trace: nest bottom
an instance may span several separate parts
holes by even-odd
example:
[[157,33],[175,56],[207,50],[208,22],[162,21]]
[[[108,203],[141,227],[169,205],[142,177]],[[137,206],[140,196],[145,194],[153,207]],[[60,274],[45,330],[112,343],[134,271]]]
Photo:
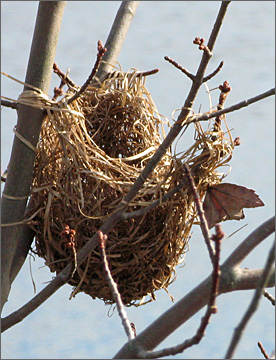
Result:
[[[110,270],[114,280],[117,284],[123,303],[127,306],[133,305],[137,306],[145,303],[145,296],[150,295],[146,302],[155,299],[154,292],[162,288],[166,290],[168,286],[175,278],[175,268],[184,252],[187,245],[191,223],[189,227],[186,222],[180,220],[186,218],[187,204],[179,193],[172,201],[161,206],[143,216],[123,221],[116,225],[114,229],[108,233],[108,238],[106,244],[106,252]],[[52,219],[58,219],[52,228],[50,242],[43,234],[42,229],[36,227],[36,251],[38,255],[44,258],[51,271],[58,273],[63,270],[70,260],[70,252],[62,241],[60,233],[67,225],[76,230],[76,247],[77,253],[102,225],[103,220],[96,220],[86,219],[80,214],[79,218],[75,217],[69,221],[70,216],[60,209],[70,209],[70,205],[66,207],[62,204],[53,202],[50,209]],[[104,274],[103,265],[97,247],[89,255],[86,261],[78,267],[76,272],[69,282],[74,288],[71,297],[82,291],[94,298],[100,298],[107,304],[112,304],[114,301]],[[43,221],[37,218],[37,224]]]

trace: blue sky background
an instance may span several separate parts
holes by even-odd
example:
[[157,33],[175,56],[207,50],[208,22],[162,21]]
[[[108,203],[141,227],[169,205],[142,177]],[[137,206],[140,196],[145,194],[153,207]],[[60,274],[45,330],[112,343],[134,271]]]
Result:
[[[147,85],[159,111],[170,119],[172,111],[182,106],[190,86],[190,81],[163,59],[165,55],[172,57],[192,72],[196,70],[202,55],[192,43],[195,36],[208,38],[220,5],[218,1],[199,2],[195,1],[141,1],[118,59],[124,70],[134,67],[140,70],[160,69],[159,73],[149,78]],[[26,319],[2,334],[2,359],[42,359],[111,358],[125,342],[126,338],[116,311],[109,317],[110,307],[99,300],[93,300],[85,294],[80,294],[70,301],[71,286],[66,285]],[[240,1],[231,3],[208,69],[212,72],[222,59],[226,63],[218,75],[210,81],[209,88],[216,87],[227,79],[233,89],[227,100],[227,106],[251,97],[274,87],[275,73],[275,3],[271,1]],[[232,169],[225,181],[243,185],[255,189],[265,203],[265,207],[245,210],[246,218],[239,222],[233,221],[223,224],[223,230],[229,235],[244,225],[248,225],[223,243],[222,262],[226,259],[235,247],[255,228],[274,214],[274,97],[226,116],[234,137],[240,136],[243,144],[236,149],[231,163]],[[99,39],[105,41],[119,5],[120,1],[69,1],[66,6],[55,60],[64,71],[70,67],[70,77],[80,86],[86,79],[96,58],[96,44]],[[1,50],[2,71],[24,81],[38,4],[36,1],[2,1],[1,6],[1,41]],[[233,332],[252,298],[253,291],[229,293],[218,298],[218,313],[213,317],[202,342],[176,357],[190,359],[223,358]],[[190,291],[210,273],[211,269],[206,248],[198,227],[194,227],[189,249],[184,264],[177,269],[177,279],[169,288],[170,293],[178,300]],[[269,353],[274,349],[274,310],[267,300],[263,299],[257,313],[250,322],[234,358],[262,358],[256,342],[261,341]],[[143,307],[126,309],[130,320],[134,322],[139,333],[173,304],[164,290],[156,293],[157,300]],[[14,283],[2,316],[6,316],[27,302],[34,295],[28,259]],[[16,122],[16,112],[3,108],[1,115],[1,168],[5,170],[9,160],[13,137],[12,129]],[[174,345],[193,335],[200,322],[202,311],[182,326],[159,347]],[[255,268],[262,267],[273,240],[271,236],[246,259],[242,266]],[[44,265],[42,259],[31,260],[33,276],[39,292],[54,275]],[[16,99],[22,90],[20,85],[2,76],[1,94]],[[202,103],[202,111],[208,111],[208,98],[203,87],[194,106],[196,111]],[[178,150],[185,150],[193,140],[192,135],[185,136],[178,142]],[[53,75],[50,95],[60,81]],[[212,94],[213,104],[217,104],[218,92]]]

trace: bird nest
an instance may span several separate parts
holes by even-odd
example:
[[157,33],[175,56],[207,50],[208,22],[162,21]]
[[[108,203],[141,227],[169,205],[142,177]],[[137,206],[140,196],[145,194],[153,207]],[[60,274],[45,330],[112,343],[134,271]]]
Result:
[[[69,249],[65,246],[62,234],[67,225],[75,230],[76,254],[99,229],[109,216],[120,206],[121,202],[161,143],[162,121],[145,86],[145,79],[135,69],[127,73],[117,72],[98,86],[89,88],[78,98],[68,105],[66,96],[59,104],[59,110],[48,111],[48,115],[43,124],[37,150],[32,194],[28,213],[34,214],[31,226],[35,231],[35,252],[44,259],[52,272],[60,273],[72,260]],[[197,183],[200,196],[204,195],[207,184],[215,184],[221,182],[221,176],[214,170],[231,156],[232,148],[222,135],[215,141],[211,140],[210,132],[205,132],[196,124],[197,137],[194,145],[178,159],[168,151],[158,164],[137,195],[126,208],[127,213],[135,212],[136,216],[131,216],[120,222],[109,232],[106,244],[106,251],[110,269],[125,305],[139,305],[155,298],[155,291],[162,288],[166,290],[168,286],[175,278],[175,267],[182,259],[188,245],[191,227],[197,217],[191,190],[184,188],[168,200],[163,202],[162,197],[171,190],[184,178],[183,161],[189,164]],[[79,292],[84,292],[92,297],[101,299],[108,304],[114,303],[103,269],[98,249],[96,247],[81,265],[77,265],[76,271],[69,282],[73,287],[72,297]],[[141,211],[158,199],[160,204],[148,212]]]

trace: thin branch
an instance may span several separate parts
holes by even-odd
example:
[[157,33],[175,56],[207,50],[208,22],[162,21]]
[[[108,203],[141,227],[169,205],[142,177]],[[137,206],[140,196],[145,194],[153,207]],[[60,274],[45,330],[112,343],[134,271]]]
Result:
[[191,74],[188,70],[178,63],[171,58],[167,56],[165,56],[164,59],[170,63],[178,69],[182,71],[185,75],[193,81],[194,81],[195,77],[195,75]]
[[212,73],[208,75],[203,78],[203,83],[206,82],[212,78],[220,71],[224,64],[224,61],[221,61],[219,65]]
[[205,40],[204,38],[196,37],[193,42],[194,44],[199,45],[199,49],[203,51],[210,57],[212,56],[212,53],[208,46],[209,45],[204,44]]
[[275,95],[275,88],[271,89],[247,100],[242,101],[238,103],[223,109],[210,113],[208,113],[200,115],[193,116],[187,119],[185,123],[185,125],[196,122],[208,120],[214,117],[218,116],[241,109],[261,100],[273,95]]
[[10,107],[8,108],[17,109],[18,107],[19,106],[15,103],[7,100],[2,99],[1,102],[1,106]]
[[208,225],[205,217],[203,208],[202,203],[199,196],[192,176],[189,168],[187,164],[185,162],[184,165],[184,169],[187,176],[190,187],[193,194],[195,203],[200,221],[200,225],[203,236],[212,262],[213,262],[215,253],[211,243],[210,233]]
[[114,300],[125,331],[129,341],[133,339],[135,336],[134,330],[133,330],[131,325],[127,317],[126,310],[125,312],[124,307],[117,285],[114,280],[113,281],[112,275],[109,269],[108,263],[105,250],[105,243],[107,239],[107,236],[105,235],[100,231],[98,231],[99,237],[99,248],[104,267],[105,276],[107,280],[108,284]]
[[73,81],[68,75],[68,73],[63,73],[61,69],[58,67],[57,63],[54,63],[53,65],[53,69],[54,73],[56,73],[64,83],[68,85],[69,87],[76,88],[77,86]]
[[[207,66],[209,62],[210,58],[205,52],[203,52],[202,59],[197,71],[196,78],[191,87],[190,91],[182,109],[178,117],[177,122],[173,126],[164,140],[141,173],[128,193],[123,200],[123,204],[126,206],[136,195],[146,180],[153,171],[167,150],[178,135],[181,131],[182,127],[181,123],[186,121],[198,91],[202,84],[202,80]],[[212,42],[211,39],[208,44],[209,48],[213,47],[218,33],[222,24],[222,20],[224,17],[228,6],[228,2],[222,1],[220,9],[214,27],[211,33],[210,38],[212,38]]]
[[224,359],[231,359],[240,340],[243,332],[247,324],[254,313],[256,311],[260,301],[263,289],[266,285],[270,271],[273,265],[275,258],[275,240],[270,251],[261,277],[257,288],[255,291],[254,295],[250,304],[239,325],[235,328],[234,333],[226,354]]
[[136,75],[139,77],[143,77],[155,74],[160,71],[158,70],[160,69],[152,69],[152,70],[141,72],[140,72]]
[[[165,313],[155,321],[159,321],[157,328],[158,332],[155,339],[157,340],[156,346],[167,336],[186,321],[204,306],[206,305],[206,299],[208,299],[208,293],[210,286],[210,279],[208,278]],[[62,286],[67,283],[71,275],[71,266],[69,263],[46,287],[33,298],[19,309],[1,320],[1,333],[14,325],[20,322],[35,310]],[[228,269],[233,269],[224,263],[220,269],[223,269],[219,293],[225,293],[231,291],[245,289],[254,289],[256,286],[256,281],[259,277],[258,272],[251,282],[250,286],[244,287],[243,283],[246,283],[246,270],[239,279],[232,279],[233,272],[226,276],[227,282],[224,283],[224,278],[223,273],[227,273]],[[77,253],[77,264],[80,266],[86,258],[89,253],[98,245],[98,233],[96,233],[83,248]],[[147,343],[149,336],[147,330],[152,336],[156,330],[154,323],[140,335],[139,341],[142,341],[141,338]],[[102,230],[108,232],[112,227],[111,223],[108,227],[106,223],[102,226]],[[167,335],[159,333],[160,328],[168,330]],[[259,243],[265,239],[264,237],[258,237]],[[267,227],[267,221],[262,225]],[[119,213],[115,214],[119,218]],[[248,236],[250,241],[251,235]],[[117,222],[115,218],[114,224]],[[271,283],[269,286],[273,286]],[[171,322],[172,324],[168,326]]]
[[269,359],[269,356],[266,352],[261,342],[258,342],[258,347],[259,347],[261,351],[264,356],[265,359]]
[[275,306],[275,298],[269,293],[265,290],[263,292],[264,297],[265,297],[270,301],[273,306]]
[[[211,277],[209,276],[188,294],[180,300],[164,313],[143,331],[133,340],[129,343],[125,344],[113,358],[133,358],[137,351],[141,350],[148,351],[153,349],[158,346],[161,342],[206,305],[209,297],[211,284]],[[263,273],[263,270],[240,269],[224,263],[221,267],[221,274],[218,294],[221,294],[237,290],[244,290],[255,289],[259,282],[260,277]],[[270,273],[270,281],[267,287],[272,287],[275,283],[274,274],[272,270]],[[259,238],[259,244],[265,239],[260,237]],[[265,227],[267,226],[266,222],[261,226]],[[255,238],[251,240],[255,243]],[[248,274],[250,278],[248,282]],[[236,252],[235,250],[232,254]]]
[[232,253],[226,260],[224,264],[230,267],[238,266],[248,255],[254,248],[260,244],[260,242],[272,234],[275,230],[275,216],[274,216],[262,224],[251,233]]
[[68,69],[66,74],[62,72],[60,68],[58,67],[57,63],[54,63],[53,66],[54,73],[55,73],[60,77],[61,81],[59,87],[55,87],[54,90],[54,95],[52,99],[53,101],[57,100],[57,98],[63,94],[63,89],[64,85],[66,85],[70,88],[76,88],[76,84],[70,79],[68,75],[69,73],[69,69]]
[[78,98],[87,88],[92,81],[95,76],[95,75],[97,72],[101,61],[103,57],[107,50],[107,48],[105,48],[100,40],[98,42],[98,49],[97,58],[93,68],[88,78],[84,84],[82,86],[79,91],[75,94],[68,100],[68,104],[69,104]]
[[222,231],[220,225],[216,225],[216,234],[212,236],[212,239],[215,243],[215,250],[213,264],[212,282],[211,289],[209,297],[208,306],[206,310],[205,315],[202,317],[200,325],[195,335],[191,338],[186,340],[182,343],[176,346],[168,348],[153,352],[139,351],[139,357],[151,359],[173,355],[175,355],[182,352],[186,349],[190,347],[199,343],[202,339],[205,333],[207,327],[209,323],[211,315],[217,313],[217,308],[215,304],[216,299],[218,292],[220,273],[219,263],[220,259],[221,245],[222,240],[225,234]]

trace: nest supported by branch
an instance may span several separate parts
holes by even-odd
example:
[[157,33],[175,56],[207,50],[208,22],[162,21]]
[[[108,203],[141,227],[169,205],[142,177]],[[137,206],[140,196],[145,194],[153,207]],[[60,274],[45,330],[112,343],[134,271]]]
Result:
[[[58,273],[72,260],[68,249],[61,234],[67,225],[76,231],[76,253],[95,234],[108,217],[114,212],[162,141],[160,133],[162,123],[151,97],[144,84],[145,80],[135,69],[127,73],[117,72],[103,82],[100,87],[90,87],[79,98],[68,105],[65,97],[59,104],[59,110],[51,110],[43,124],[37,152],[32,194],[30,202],[30,213],[35,215],[31,224],[36,233],[35,252],[45,260],[51,271]],[[196,127],[197,137],[195,144],[180,158],[176,158],[168,150],[135,198],[128,206],[127,212],[132,212],[146,207],[156,200],[160,199],[160,205],[144,215],[119,222],[108,234],[106,250],[111,272],[125,305],[139,305],[155,298],[154,292],[162,288],[166,290],[175,277],[175,267],[181,260],[187,248],[191,226],[195,220],[196,213],[191,192],[185,188],[162,204],[161,197],[174,187],[184,178],[182,160],[189,164],[202,197],[207,185],[219,183],[222,177],[214,170],[231,156],[232,149],[221,135],[216,142],[210,140],[210,133],[205,133],[197,123]],[[109,304],[114,303],[104,275],[98,249],[96,247],[89,255],[85,262],[78,267],[69,282],[74,288],[72,296],[82,291]],[[149,294],[149,300],[145,299]]]

